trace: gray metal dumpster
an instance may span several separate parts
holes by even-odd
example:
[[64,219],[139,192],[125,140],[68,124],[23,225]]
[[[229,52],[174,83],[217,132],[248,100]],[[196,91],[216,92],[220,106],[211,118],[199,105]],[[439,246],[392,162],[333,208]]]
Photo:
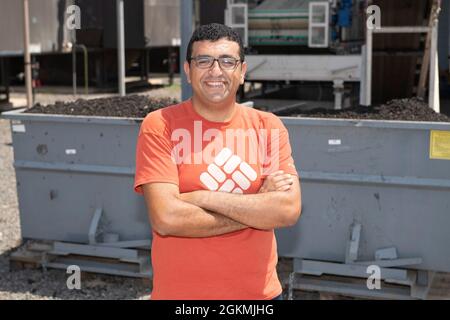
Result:
[[[282,117],[283,122],[288,129],[294,157],[302,182],[303,213],[299,221],[294,227],[277,230],[279,256],[294,258],[296,272],[321,274],[347,266],[351,269],[373,262],[383,267],[387,280],[408,283],[410,276],[406,269],[450,272],[450,123],[355,120],[340,120]],[[136,139],[142,119],[29,114],[17,110],[1,114],[5,118],[11,119],[22,232],[23,238],[43,239],[93,244],[96,230],[115,235],[122,241],[150,240],[151,236],[143,198],[132,192]],[[340,270],[337,274],[350,276],[354,273]]]
[[42,257],[53,257],[44,264],[49,267],[65,268],[69,265],[78,264],[85,271],[143,277],[151,277],[151,269],[148,249],[151,242],[151,233],[143,198],[135,194],[133,190],[136,142],[139,128],[142,119],[33,114],[25,114],[21,109],[1,114],[3,118],[11,119],[11,125],[22,238],[36,240],[48,240],[53,242],[52,250]]
[[143,198],[133,193],[136,142],[141,119],[102,117],[32,114],[23,113],[23,109],[2,113],[3,118],[11,119],[11,125],[14,150],[14,165],[16,174],[22,236],[24,238],[66,241],[84,243],[89,242],[89,230],[97,208],[102,210],[101,218],[98,224],[99,232],[118,234],[120,242],[139,239],[150,239],[151,235]]
[[[450,123],[359,120],[338,120],[287,117],[282,119],[288,129],[294,157],[301,179],[303,206],[302,216],[295,226],[277,231],[279,255],[295,258],[294,269],[299,273],[312,275],[333,274],[344,276],[367,276],[366,271],[367,265],[373,264],[387,267],[450,272]],[[399,271],[386,268],[381,270],[386,274],[391,273],[391,280],[397,277],[407,284],[409,275],[405,270],[400,276]]]

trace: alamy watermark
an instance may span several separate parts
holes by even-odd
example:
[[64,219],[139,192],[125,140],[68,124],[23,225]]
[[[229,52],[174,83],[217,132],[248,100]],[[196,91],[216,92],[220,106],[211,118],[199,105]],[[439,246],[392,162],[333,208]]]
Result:
[[[81,29],[81,10],[79,6],[75,5],[71,5],[67,7],[66,12],[67,17],[66,20],[66,28],[70,30]],[[372,30],[375,29],[381,29],[381,8],[377,5],[369,5],[366,10],[366,14],[368,15],[366,23],[368,29]]]
[[371,265],[367,267],[366,272],[368,274],[370,274],[366,282],[367,288],[370,290],[380,290],[381,288],[381,268],[377,265]]
[[80,290],[81,288],[81,270],[79,266],[75,265],[69,265],[66,270],[67,275],[68,274],[72,274],[67,278],[66,284],[68,289],[71,290],[75,290],[73,289]]
[[381,29],[381,10],[379,6],[376,5],[372,5],[367,7],[366,12],[368,16],[366,21],[367,29],[372,30],[377,29]]
[[75,5],[72,5],[67,7],[66,11],[67,19],[66,17],[66,22],[65,24],[67,29],[72,30],[78,29],[77,30],[81,29],[81,10],[79,6]]
[[[210,128],[204,131],[202,121],[194,121],[192,132],[187,129],[181,128],[175,129],[171,135],[171,140],[174,146],[171,152],[172,159],[177,165],[184,164],[209,164],[219,160],[217,157],[221,152],[225,148],[232,150],[234,155],[245,161],[250,165],[259,165],[268,171],[278,170],[280,165],[280,141],[283,133],[278,129],[256,129],[252,128],[248,129],[235,129],[229,128],[222,131],[215,128]],[[224,163],[228,159],[223,159]]]

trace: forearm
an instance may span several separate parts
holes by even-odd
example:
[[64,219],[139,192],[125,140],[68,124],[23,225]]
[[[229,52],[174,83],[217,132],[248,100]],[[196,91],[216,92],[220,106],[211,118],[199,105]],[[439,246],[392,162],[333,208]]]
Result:
[[239,222],[250,227],[267,230],[291,225],[293,221],[292,217],[295,216],[295,208],[289,199],[289,192],[279,191],[254,194],[235,194],[223,192],[217,192],[202,190],[181,194],[181,199],[204,209],[212,211]]
[[171,210],[167,214],[167,218],[163,224],[159,223],[157,232],[165,236],[172,236],[198,238],[216,236],[244,229],[249,227],[222,215],[211,212],[192,204],[177,199],[173,201]]

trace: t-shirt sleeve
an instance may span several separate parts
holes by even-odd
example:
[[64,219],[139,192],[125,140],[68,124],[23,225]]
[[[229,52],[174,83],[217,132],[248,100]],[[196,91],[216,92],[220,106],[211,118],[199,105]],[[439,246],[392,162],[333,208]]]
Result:
[[[172,157],[172,143],[170,139],[170,132],[161,127],[161,123],[154,123],[159,120],[150,118],[144,120],[141,126],[137,140],[136,155],[136,164],[134,186],[134,191],[143,195],[142,185],[147,183],[156,182],[162,182],[173,183],[179,185],[178,175],[178,171],[176,163]],[[160,128],[157,133],[154,128]]]
[[292,150],[290,142],[288,130],[277,116],[271,115],[268,123],[265,127],[270,129],[268,132],[268,139],[267,143],[268,149],[268,160],[265,161],[264,171],[264,175],[268,175],[278,170],[282,170],[286,173],[298,176],[298,173],[292,155]]

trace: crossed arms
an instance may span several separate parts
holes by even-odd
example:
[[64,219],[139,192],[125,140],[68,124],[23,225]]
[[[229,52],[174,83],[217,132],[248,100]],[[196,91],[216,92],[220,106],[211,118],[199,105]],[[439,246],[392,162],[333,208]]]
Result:
[[293,225],[298,220],[301,210],[301,192],[298,177],[286,175],[281,170],[266,178],[258,194],[236,194],[203,190],[186,193],[180,193],[177,185],[169,183],[151,183],[142,185],[149,217],[153,230],[163,236],[193,237],[194,238],[215,236],[249,228],[266,230]]

